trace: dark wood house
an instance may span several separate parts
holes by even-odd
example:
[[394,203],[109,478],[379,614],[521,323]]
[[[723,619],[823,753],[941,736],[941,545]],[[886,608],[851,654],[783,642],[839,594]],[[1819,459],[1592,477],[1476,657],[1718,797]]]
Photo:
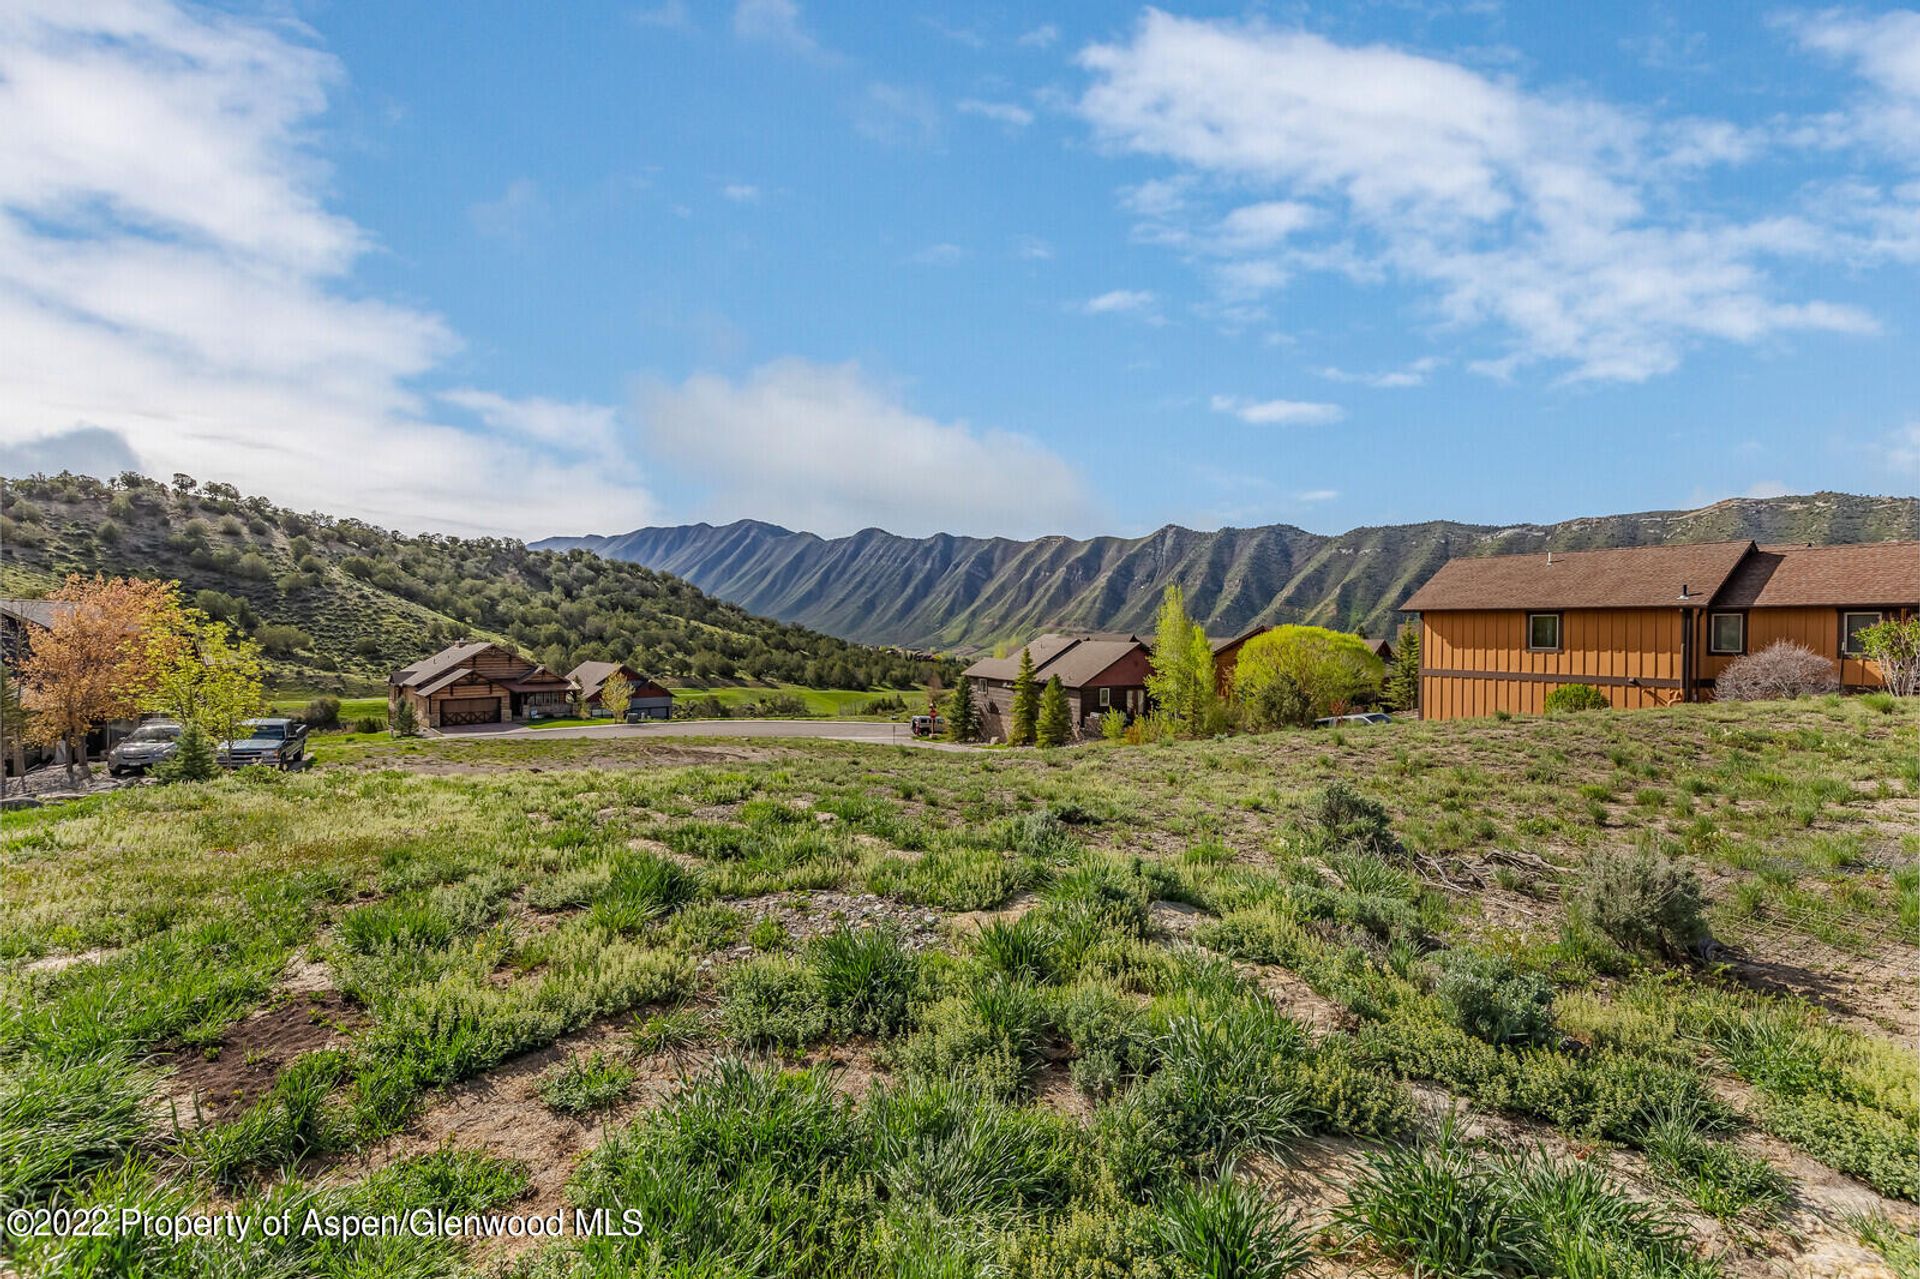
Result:
[[1882,683],[1879,670],[1860,652],[1858,632],[1887,619],[1920,612],[1920,542],[1822,546],[1767,546],[1740,542],[1460,558],[1449,561],[1401,607],[1421,616],[1420,709],[1425,719],[1542,712],[1546,695],[1561,684],[1582,683],[1596,687],[1619,709],[1710,699],[1717,676],[1735,659],[1784,639],[1802,644],[1832,660],[1843,688],[1866,689]]
[[1210,639],[1209,644],[1213,655],[1216,687],[1221,697],[1230,696],[1233,689],[1239,655],[1246,643],[1257,636],[1271,630],[1271,626],[1259,625],[1236,636]]
[[389,714],[396,713],[403,701],[412,706],[418,723],[424,727],[439,728],[518,721],[566,715],[574,686],[570,680],[495,643],[480,641],[455,645],[392,674],[389,680]]
[[670,690],[623,663],[599,661],[580,662],[568,675],[575,687],[575,695],[592,714],[602,711],[601,693],[609,679],[617,673],[624,677],[632,690],[627,715],[658,719],[670,719],[674,698]]
[[[1145,712],[1147,705],[1146,678],[1151,669],[1149,646],[1137,636],[1049,634],[1044,634],[1025,646],[1033,660],[1036,678],[1042,686],[1055,675],[1061,679],[1067,698],[1072,731],[1077,738],[1095,730],[1100,715],[1115,709],[1131,718]],[[982,716],[982,737],[1005,740],[1011,722],[1013,689],[1021,658],[1017,650],[1009,656],[978,660],[962,674],[972,683],[974,697]]]

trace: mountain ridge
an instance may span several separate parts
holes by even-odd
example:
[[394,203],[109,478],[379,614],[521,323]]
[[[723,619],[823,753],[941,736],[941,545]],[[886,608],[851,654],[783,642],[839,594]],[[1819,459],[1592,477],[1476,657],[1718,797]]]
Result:
[[832,539],[759,521],[650,527],[623,534],[549,538],[532,544],[536,549],[582,549],[680,576],[716,596],[753,611],[855,641],[966,652],[1022,639],[1049,627],[1132,630],[1150,626],[1163,586],[1181,584],[1194,616],[1218,635],[1260,624],[1303,621],[1384,636],[1396,623],[1398,605],[1447,559],[1458,555],[1734,540],[1826,543],[1920,539],[1920,498],[1822,493],[1766,498],[1731,498],[1702,507],[1498,525],[1443,520],[1359,527],[1339,534],[1314,534],[1287,523],[1201,531],[1170,523],[1138,537],[1052,535],[1025,540],[940,534],[915,539],[872,528]]

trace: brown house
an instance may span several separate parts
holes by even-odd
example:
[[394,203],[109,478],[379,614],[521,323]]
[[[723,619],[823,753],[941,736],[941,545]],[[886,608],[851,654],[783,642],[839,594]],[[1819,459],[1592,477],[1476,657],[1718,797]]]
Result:
[[1785,638],[1831,658],[1843,687],[1864,690],[1882,682],[1877,667],[1860,655],[1857,634],[1866,627],[1920,611],[1920,542],[1830,546],[1763,546],[1741,542],[1461,558],[1449,561],[1401,607],[1421,615],[1420,707],[1423,717],[1436,719],[1543,711],[1545,696],[1557,686],[1579,682],[1597,687],[1616,708],[1635,708],[1711,698],[1715,678],[1730,662]]
[[1223,697],[1229,696],[1232,691],[1240,653],[1246,642],[1273,628],[1261,624],[1235,637],[1210,639],[1209,643],[1213,654],[1217,692]]
[[570,680],[495,643],[480,641],[455,645],[392,674],[389,680],[389,714],[395,714],[403,701],[411,705],[419,725],[436,728],[527,720],[566,715],[574,686]]
[[[1087,735],[1103,712],[1117,708],[1130,718],[1144,712],[1147,706],[1146,678],[1151,669],[1149,646],[1136,636],[1046,634],[1028,644],[1038,681],[1043,685],[1057,675],[1064,686],[1074,736]],[[983,738],[1005,740],[1012,720],[1013,683],[1020,667],[1019,651],[1007,657],[981,659],[962,674],[972,682],[974,699],[981,712]]]
[[617,673],[623,676],[631,687],[631,697],[627,709],[628,717],[667,719],[671,717],[673,698],[671,691],[623,663],[591,661],[580,663],[569,675],[579,699],[591,713],[602,711],[601,693],[609,679]]

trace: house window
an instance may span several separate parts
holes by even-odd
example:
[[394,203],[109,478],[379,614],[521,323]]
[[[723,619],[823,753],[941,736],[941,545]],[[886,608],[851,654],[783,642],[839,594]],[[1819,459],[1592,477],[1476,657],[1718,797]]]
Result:
[[1527,616],[1528,648],[1535,651],[1555,651],[1561,649],[1561,615],[1557,613],[1534,613]]
[[1098,706],[1104,709],[1110,707],[1112,703],[1112,692],[1111,688],[1101,686],[1098,690]]
[[1864,650],[1859,637],[1862,631],[1880,624],[1884,619],[1884,614],[1877,611],[1847,612],[1842,614],[1841,647],[1843,653],[1852,656],[1864,655]]
[[1741,612],[1710,613],[1709,622],[1708,646],[1710,654],[1723,655],[1732,655],[1744,653],[1746,649],[1746,615]]

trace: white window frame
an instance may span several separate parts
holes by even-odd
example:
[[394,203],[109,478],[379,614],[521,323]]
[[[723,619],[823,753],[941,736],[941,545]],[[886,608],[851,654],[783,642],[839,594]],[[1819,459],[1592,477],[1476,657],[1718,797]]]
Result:
[[[1561,612],[1531,612],[1526,615],[1526,635],[1528,652],[1553,652],[1562,651],[1564,647],[1564,618]],[[1535,626],[1537,619],[1548,618],[1553,619],[1554,633],[1554,642],[1550,645],[1539,645],[1535,643]]]
[[1098,688],[1098,704],[1101,709],[1109,709],[1112,704],[1112,691],[1110,687],[1103,686]]
[[[1736,611],[1709,612],[1707,629],[1708,651],[1710,655],[1723,656],[1743,655],[1747,650],[1747,614]],[[1720,620],[1727,618],[1737,619],[1739,628],[1738,644],[1734,647],[1722,647],[1717,643],[1715,626]]]
[[1862,649],[1849,647],[1852,636],[1851,620],[1857,618],[1873,618],[1868,626],[1882,624],[1887,619],[1883,610],[1850,610],[1841,612],[1840,647],[1843,656],[1858,658],[1866,656]]

